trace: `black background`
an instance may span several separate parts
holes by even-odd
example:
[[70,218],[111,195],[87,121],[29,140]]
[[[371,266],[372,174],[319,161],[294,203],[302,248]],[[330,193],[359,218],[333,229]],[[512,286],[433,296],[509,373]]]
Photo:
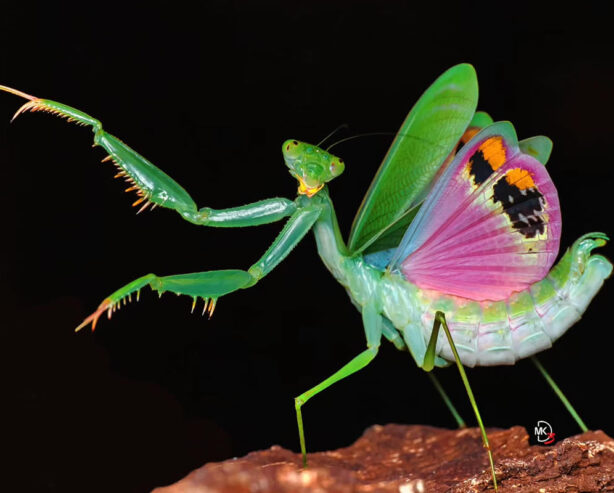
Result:
[[[71,331],[111,291],[146,272],[168,274],[250,266],[274,239],[280,224],[240,230],[198,229],[167,209],[136,216],[130,207],[135,195],[125,193],[100,149],[91,150],[91,132],[45,115],[27,115],[7,123],[22,101],[8,94],[0,94],[0,164],[2,172],[2,283],[3,447],[10,457],[4,481],[15,481],[21,491],[144,491],[176,480],[207,461],[222,460],[276,444],[298,450],[293,398],[330,374],[365,348],[360,316],[316,256],[313,238],[309,236],[282,265],[254,288],[222,298],[211,322],[189,313],[191,299],[165,295],[161,301],[146,288],[140,302],[101,322],[96,333]],[[283,165],[279,146],[286,137],[317,142],[341,123],[350,124],[349,134],[395,130],[421,92],[445,69],[463,60],[475,65],[480,83],[480,106],[498,119],[512,119],[521,137],[544,133],[555,141],[549,169],[560,193],[564,222],[562,248],[589,230],[612,232],[612,130],[614,72],[606,13],[585,3],[580,12],[434,7],[430,9],[400,2],[332,2],[239,3],[210,1],[197,9],[172,2],[112,6],[105,3],[16,5],[2,12],[0,83],[77,107],[102,120],[105,127],[177,179],[201,206],[223,208],[273,196],[294,197],[297,186]],[[410,356],[386,344],[371,366],[316,397],[303,408],[310,451],[348,446],[370,424],[394,422],[454,426],[448,412]],[[541,358],[591,427],[614,433],[604,393],[611,388],[611,280],[590,306],[583,319]],[[529,362],[522,361],[513,367],[481,368],[468,371],[487,426],[533,428],[538,419],[550,421],[559,439],[578,432],[575,424]],[[330,186],[344,235],[391,138],[371,137],[348,142],[335,148],[347,163],[345,174]],[[468,421],[474,423],[455,369],[439,371],[441,380]]]

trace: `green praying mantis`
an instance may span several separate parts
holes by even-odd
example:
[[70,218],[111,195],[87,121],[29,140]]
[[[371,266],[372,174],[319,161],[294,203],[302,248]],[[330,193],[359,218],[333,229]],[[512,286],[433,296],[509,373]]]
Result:
[[[220,297],[238,290],[251,288],[283,261],[310,230],[314,232],[319,256],[336,280],[344,286],[362,317],[367,348],[327,378],[294,399],[303,463],[308,464],[301,406],[318,393],[369,364],[376,357],[383,338],[411,354],[417,366],[426,371],[456,363],[487,448],[494,489],[498,486],[488,438],[463,366],[511,364],[547,348],[577,321],[612,270],[611,262],[591,250],[604,245],[608,238],[602,233],[587,234],[578,239],[555,266],[560,240],[561,221],[558,196],[545,167],[553,145],[547,137],[539,136],[519,141],[510,122],[494,122],[486,112],[476,112],[478,96],[477,78],[472,65],[459,64],[446,71],[425,91],[405,120],[374,177],[355,218],[347,242],[340,232],[328,184],[343,173],[346,164],[341,158],[320,147],[289,138],[281,147],[288,173],[299,182],[296,199],[273,198],[226,209],[200,208],[176,181],[103,128],[100,121],[70,106],[33,96],[2,85],[0,89],[28,100],[13,117],[29,111],[45,111],[92,128],[95,146],[102,147],[108,155],[103,159],[118,167],[116,177],[125,179],[138,197],[133,204],[140,212],[160,206],[176,211],[183,219],[199,226],[243,228],[287,220],[280,233],[259,260],[246,270],[232,269],[163,276],[149,273],[112,292],[77,328],[95,327],[105,312],[109,318],[116,309],[147,286],[159,293],[170,292],[191,297],[193,310],[199,301],[210,318]],[[459,424],[463,423],[438,382],[433,381]],[[552,385],[574,417],[584,426],[553,381]]]

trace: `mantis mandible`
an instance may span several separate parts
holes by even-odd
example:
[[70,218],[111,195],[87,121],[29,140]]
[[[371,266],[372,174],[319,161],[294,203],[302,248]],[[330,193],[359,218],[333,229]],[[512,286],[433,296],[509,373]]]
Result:
[[[116,177],[125,179],[138,197],[133,204],[139,212],[159,206],[175,210],[183,219],[199,226],[244,228],[288,219],[279,234],[260,259],[246,270],[234,269],[161,276],[150,273],[127,284],[108,296],[75,330],[91,325],[93,331],[105,311],[109,319],[118,306],[147,286],[160,294],[167,292],[192,297],[194,310],[199,300],[204,314],[213,315],[219,298],[234,291],[253,287],[279,264],[306,235],[313,230],[319,254],[328,270],[346,289],[363,320],[366,349],[323,381],[294,399],[301,450],[305,466],[307,458],[301,406],[318,393],[369,364],[377,354],[383,337],[412,356],[418,367],[428,371],[456,363],[476,417],[488,455],[495,489],[497,485],[493,459],[485,429],[463,366],[512,364],[547,348],[577,321],[612,270],[610,261],[590,251],[605,244],[607,237],[601,233],[586,234],[577,240],[554,267],[559,246],[561,223],[558,196],[545,167],[553,144],[543,135],[519,141],[510,122],[494,122],[486,112],[476,112],[478,93],[476,73],[471,65],[459,64],[446,71],[422,95],[402,125],[369,188],[355,218],[347,243],[341,235],[327,183],[344,173],[345,161],[322,148],[293,139],[284,142],[281,149],[288,173],[299,182],[296,199],[273,198],[226,209],[198,208],[192,198],[176,181],[104,129],[100,121],[72,107],[0,85],[0,89],[28,100],[14,115],[30,111],[46,111],[93,129],[95,146],[100,146],[109,154],[103,159],[118,167]],[[458,421],[462,422],[435,380],[435,384]]]

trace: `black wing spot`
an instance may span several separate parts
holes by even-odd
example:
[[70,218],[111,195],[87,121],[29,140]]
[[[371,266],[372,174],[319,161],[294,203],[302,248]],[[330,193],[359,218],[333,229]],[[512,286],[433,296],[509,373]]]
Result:
[[513,227],[527,238],[534,238],[537,233],[543,234],[545,230],[545,224],[542,215],[544,208],[544,199],[542,194],[535,188],[528,188],[521,191],[516,185],[510,185],[504,175],[496,183],[493,188],[493,200],[502,204],[505,213],[511,221]]
[[469,171],[473,179],[474,184],[478,186],[485,182],[493,173],[494,171],[491,165],[485,158],[482,151],[480,149],[474,153],[469,162]]

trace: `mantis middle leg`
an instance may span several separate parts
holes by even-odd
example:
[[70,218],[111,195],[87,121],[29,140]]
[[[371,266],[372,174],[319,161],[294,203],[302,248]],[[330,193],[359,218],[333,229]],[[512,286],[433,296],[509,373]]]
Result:
[[373,301],[363,307],[362,312],[363,323],[367,342],[367,349],[355,357],[348,363],[332,375],[317,385],[295,398],[295,405],[301,450],[303,461],[303,466],[307,467],[307,456],[301,407],[311,398],[335,383],[367,366],[376,356],[379,348],[384,327],[384,321]]

